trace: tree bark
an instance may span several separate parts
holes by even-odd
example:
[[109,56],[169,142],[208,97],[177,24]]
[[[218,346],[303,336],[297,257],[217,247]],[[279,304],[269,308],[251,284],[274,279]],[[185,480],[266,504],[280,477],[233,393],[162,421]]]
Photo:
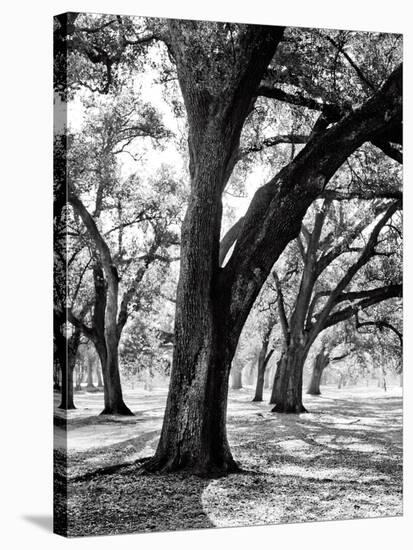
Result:
[[273,349],[267,354],[269,342],[266,338],[262,343],[262,347],[259,354],[258,361],[257,377],[255,393],[253,400],[255,402],[259,402],[263,401],[263,392],[265,379],[265,375],[267,368],[268,363],[274,351]]
[[308,353],[304,347],[300,346],[298,342],[295,342],[284,351],[278,363],[273,385],[273,389],[270,403],[275,405],[271,412],[290,413],[300,413],[307,412],[302,402],[302,377],[305,360]]
[[324,346],[319,352],[316,357],[314,361],[312,374],[310,383],[306,394],[313,395],[321,395],[320,386],[321,378],[325,368],[328,366],[329,358],[325,351]]
[[[177,66],[178,77],[188,115],[191,189],[186,215],[182,226],[180,275],[177,291],[173,364],[170,385],[161,436],[155,456],[143,467],[148,471],[168,471],[187,469],[201,475],[220,475],[239,470],[229,449],[226,430],[226,415],[229,374],[238,339],[231,336],[228,322],[230,305],[218,281],[220,272],[219,257],[222,210],[221,196],[236,161],[242,126],[253,104],[255,92],[282,36],[283,29],[257,26],[246,26],[241,29],[241,41],[231,68],[218,56],[210,60],[212,50],[203,50],[204,45],[199,43],[198,30],[202,31],[202,23],[172,21],[169,26],[171,47]],[[199,71],[199,62],[205,63],[206,73]],[[212,62],[214,75],[207,74]]]

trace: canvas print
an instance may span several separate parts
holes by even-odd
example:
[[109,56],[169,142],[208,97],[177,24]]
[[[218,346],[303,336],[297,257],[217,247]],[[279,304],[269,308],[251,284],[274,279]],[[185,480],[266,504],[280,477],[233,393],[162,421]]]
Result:
[[395,516],[402,515],[402,35],[388,33],[67,12],[54,18],[54,431],[54,530],[69,537]]

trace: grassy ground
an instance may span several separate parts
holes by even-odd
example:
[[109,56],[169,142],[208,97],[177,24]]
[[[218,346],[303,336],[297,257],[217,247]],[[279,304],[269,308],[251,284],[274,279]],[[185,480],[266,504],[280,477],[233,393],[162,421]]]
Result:
[[[135,460],[153,454],[159,434],[166,395],[166,390],[126,392],[125,401],[136,414],[133,418],[98,417],[102,404],[102,395],[81,393],[75,396],[78,409],[68,414],[68,534],[72,536],[251,525],[402,515],[402,409],[400,388],[395,388],[385,394],[382,390],[366,388],[335,389],[323,388],[321,397],[306,397],[305,405],[311,413],[299,415],[270,414],[268,403],[251,403],[252,388],[230,392],[228,419],[228,432],[233,455],[247,472],[213,480],[208,480],[182,474],[141,476],[136,474]],[[63,473],[65,458],[63,450],[65,434],[62,428],[56,426],[56,457]],[[110,467],[124,462],[125,467],[111,474]],[[101,468],[109,468],[105,474],[92,475]]]

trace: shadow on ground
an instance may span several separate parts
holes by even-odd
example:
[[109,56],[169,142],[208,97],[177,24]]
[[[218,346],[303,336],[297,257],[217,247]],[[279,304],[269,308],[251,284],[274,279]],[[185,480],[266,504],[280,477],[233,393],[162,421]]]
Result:
[[215,526],[203,508],[202,495],[209,482],[194,476],[175,475],[137,475],[136,468],[126,470],[119,474],[92,481],[86,484],[76,483],[69,483],[68,536],[96,535],[175,530],[208,528]]
[[[68,528],[70,536],[174,530],[358,518],[396,516],[402,514],[402,404],[400,395],[346,394],[332,390],[319,397],[305,397],[305,404],[311,413],[299,415],[272,414],[268,403],[251,403],[252,392],[248,389],[231,393],[228,420],[228,433],[233,454],[247,473],[211,480],[180,474],[140,476],[134,466],[128,466],[111,475],[96,476],[86,481],[68,482]],[[76,475],[91,471],[103,465],[130,461],[153,454],[158,439],[161,420],[158,416],[159,406],[155,406],[155,418],[150,416],[148,407],[142,402],[141,407],[146,419],[129,424],[86,426],[80,422],[68,435],[74,449],[68,456],[69,474]],[[84,447],[84,438],[93,437],[93,429],[105,430],[105,446]],[[165,398],[159,395],[160,403]]]

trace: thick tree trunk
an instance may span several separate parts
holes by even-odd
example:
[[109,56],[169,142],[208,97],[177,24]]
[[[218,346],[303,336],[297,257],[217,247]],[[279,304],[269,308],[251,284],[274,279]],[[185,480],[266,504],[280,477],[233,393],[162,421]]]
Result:
[[161,436],[155,456],[143,467],[148,471],[170,471],[186,469],[199,475],[220,475],[239,470],[231,455],[226,432],[226,412],[230,368],[237,343],[230,341],[225,323],[227,317],[225,304],[215,289],[218,259],[221,211],[221,200],[210,201],[202,194],[223,179],[222,171],[215,173],[218,154],[214,155],[211,148],[211,155],[197,172],[200,178],[209,179],[209,185],[199,185],[198,191],[192,194],[182,229],[181,250],[181,267],[177,295],[177,306],[175,322],[175,342],[170,384]]
[[320,384],[322,375],[324,371],[328,364],[328,356],[325,352],[325,348],[322,348],[317,355],[314,361],[312,374],[310,383],[306,394],[313,395],[320,395]]
[[296,343],[287,348],[278,362],[277,371],[275,375],[271,399],[271,403],[276,405],[271,412],[290,413],[300,413],[307,412],[302,403],[302,381],[303,369],[306,357],[306,351]]
[[[226,323],[228,316],[225,302],[217,287],[219,242],[222,207],[220,197],[227,156],[219,134],[205,137],[209,144],[208,150],[198,162],[196,171],[192,168],[192,192],[182,229],[180,278],[178,282],[173,364],[168,398],[160,441],[154,458],[143,467],[148,471],[169,471],[187,469],[199,475],[220,475],[236,471],[238,467],[232,457],[227,439],[226,428],[227,395],[230,369],[237,341],[231,341]],[[215,197],[211,197],[211,188],[216,190]]]
[[242,384],[242,370],[238,368],[233,367],[231,370],[231,389],[235,390],[242,389],[243,385]]
[[[185,468],[202,475],[216,475],[236,471],[238,467],[232,457],[226,435],[226,415],[229,374],[240,331],[234,332],[229,324],[229,290],[221,283],[219,258],[222,209],[222,193],[235,164],[243,124],[254,103],[254,94],[283,34],[283,29],[256,26],[243,29],[245,41],[241,41],[231,65],[211,51],[207,35],[203,42],[198,42],[202,25],[171,21],[168,26],[180,84],[188,116],[191,189],[186,215],[182,226],[180,275],[177,292],[173,362],[170,386],[160,441],[154,458],[143,467],[147,470],[170,471]],[[199,71],[199,62],[204,63],[205,71]],[[213,67],[213,74],[209,74],[209,67]]]
[[227,438],[226,427],[226,413],[231,354],[222,349],[215,341],[206,347],[198,359],[206,368],[187,369],[185,373],[173,369],[161,437],[155,456],[144,467],[146,471],[159,471],[164,472],[185,469],[202,476],[221,475],[240,470],[232,457]]

